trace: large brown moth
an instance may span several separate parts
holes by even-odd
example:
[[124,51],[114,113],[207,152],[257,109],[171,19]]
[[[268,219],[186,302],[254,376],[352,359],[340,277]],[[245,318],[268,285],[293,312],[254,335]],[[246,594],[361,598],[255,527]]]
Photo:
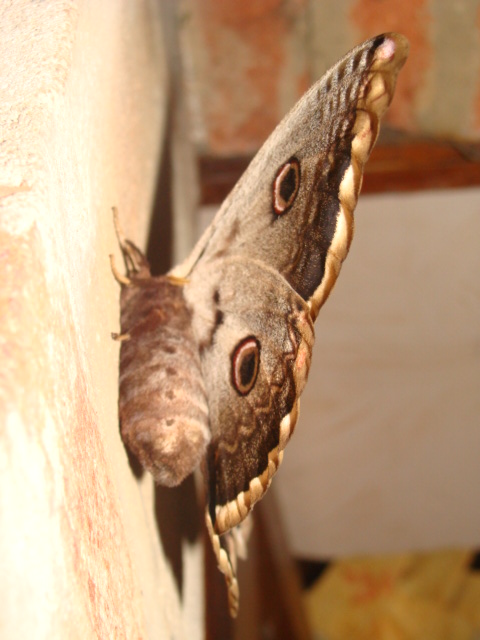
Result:
[[297,421],[300,397],[308,375],[314,338],[313,322],[332,289],[348,251],[353,235],[353,213],[361,186],[363,169],[378,135],[379,121],[393,97],[397,75],[408,55],[408,42],[403,36],[391,33],[372,38],[352,50],[315,83],[274,131],[245,172],[186,261],[163,276],[153,278],[143,253],[118,233],[128,274],[114,272],[121,285],[120,421],[123,440],[159,483],[169,486],[177,485],[202,462],[207,496],[206,523],[217,559],[228,585],[230,612],[235,617],[238,607],[238,586],[236,576],[236,530],[269,487]]

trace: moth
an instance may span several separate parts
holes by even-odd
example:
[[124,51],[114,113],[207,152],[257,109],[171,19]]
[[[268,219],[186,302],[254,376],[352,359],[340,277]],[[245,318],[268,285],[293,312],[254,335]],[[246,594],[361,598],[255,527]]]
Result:
[[332,289],[352,241],[354,225],[353,214],[361,186],[363,169],[378,135],[380,119],[393,97],[397,75],[408,55],[408,42],[401,34],[387,33],[369,40],[353,49],[314,84],[273,132],[232,191],[188,258],[164,276],[152,277],[148,262],[140,250],[118,232],[127,274],[123,276],[111,265],[121,286],[121,335],[119,411],[122,439],[159,484],[176,486],[201,463],[206,487],[206,523],[219,566],[226,578],[231,616],[237,615],[239,594],[236,572],[239,527],[267,490],[281,462],[283,453],[297,422],[300,396],[307,381],[314,339],[313,322]]

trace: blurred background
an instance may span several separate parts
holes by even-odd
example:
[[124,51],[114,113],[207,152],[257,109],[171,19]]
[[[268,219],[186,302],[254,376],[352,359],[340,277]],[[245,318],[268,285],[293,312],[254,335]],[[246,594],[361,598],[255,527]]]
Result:
[[389,0],[247,0],[240,3],[233,0],[182,0],[180,12],[183,61],[189,92],[196,143],[203,152],[220,156],[229,156],[254,152],[304,91],[354,45],[374,35],[388,31],[399,31],[407,36],[411,45],[410,61],[403,70],[387,120],[388,124],[406,131],[473,141],[480,136],[480,46],[479,42],[480,8],[475,0],[396,2]]

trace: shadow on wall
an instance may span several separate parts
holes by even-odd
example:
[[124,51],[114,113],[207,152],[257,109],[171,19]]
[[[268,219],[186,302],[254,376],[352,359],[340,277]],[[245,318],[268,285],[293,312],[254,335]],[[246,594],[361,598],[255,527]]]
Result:
[[182,549],[185,541],[191,544],[199,540],[201,533],[201,512],[197,500],[194,476],[190,475],[184,482],[177,487],[171,488],[159,486],[155,486],[155,517],[165,555],[171,566],[177,585],[180,596],[182,599],[183,587],[183,574]]
[[[201,510],[197,498],[194,476],[190,475],[177,487],[163,487],[155,484],[155,518],[158,532],[165,555],[172,569],[180,596],[182,596],[183,584],[183,573],[182,550],[184,541],[193,544],[198,541],[202,532],[201,525],[203,520]],[[139,480],[146,473],[139,462],[125,446],[131,470],[134,476]]]
[[166,273],[172,267],[173,227],[172,217],[173,213],[173,200],[172,187],[173,175],[171,163],[171,149],[172,109],[169,105],[167,115],[156,184],[156,191],[154,196],[152,213],[146,254],[151,268],[152,275],[158,275]]

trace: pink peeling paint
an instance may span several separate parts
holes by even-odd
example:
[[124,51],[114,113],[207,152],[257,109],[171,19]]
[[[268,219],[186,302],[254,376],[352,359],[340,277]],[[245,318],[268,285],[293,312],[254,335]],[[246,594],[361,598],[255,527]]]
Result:
[[[247,153],[257,149],[275,126],[283,114],[279,112],[280,98],[280,85],[286,62],[288,40],[292,35],[295,15],[304,10],[305,0],[290,1],[286,3],[280,0],[269,0],[260,3],[256,0],[248,0],[240,3],[236,0],[201,0],[199,14],[207,51],[209,83],[211,94],[205,108],[207,113],[208,143],[211,152],[219,154]],[[299,77],[295,83],[303,87],[304,79]]]

